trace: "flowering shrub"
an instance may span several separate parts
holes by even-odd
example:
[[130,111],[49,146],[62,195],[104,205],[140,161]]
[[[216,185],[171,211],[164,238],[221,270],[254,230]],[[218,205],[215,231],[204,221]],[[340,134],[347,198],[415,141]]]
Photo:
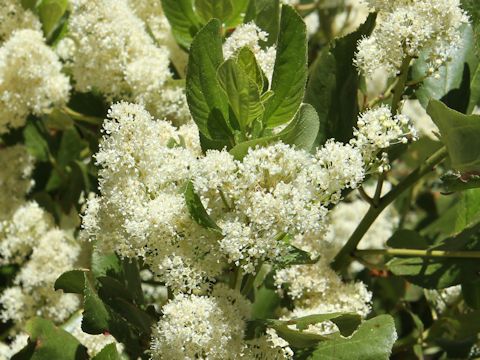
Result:
[[326,359],[480,359],[480,171],[480,69],[480,3],[474,0],[161,0],[0,0],[0,347],[0,359],[72,360],[95,359],[315,360]]

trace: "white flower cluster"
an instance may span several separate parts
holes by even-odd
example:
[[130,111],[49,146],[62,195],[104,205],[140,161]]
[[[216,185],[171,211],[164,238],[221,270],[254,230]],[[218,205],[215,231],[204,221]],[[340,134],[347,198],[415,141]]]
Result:
[[[362,154],[365,160],[373,166],[376,161],[379,151],[387,148],[395,144],[401,143],[405,144],[409,142],[417,139],[416,131],[408,117],[402,114],[392,116],[389,106],[383,105],[370,110],[360,115],[357,124],[357,128],[354,129],[354,137],[351,141],[352,144],[362,150]],[[388,169],[388,158],[386,158],[387,163],[378,165],[378,172],[382,172]]]
[[52,320],[57,323],[64,321],[80,306],[79,298],[73,294],[64,294],[54,290],[53,285],[56,279],[64,272],[73,268],[80,252],[80,246],[63,231],[56,229],[50,229],[39,238],[34,238],[35,242],[30,244],[30,257],[21,264],[21,269],[14,279],[14,286],[7,288],[0,296],[0,302],[3,306],[0,316],[3,321],[12,320],[16,323],[20,323],[34,316],[41,316]]
[[436,311],[440,314],[444,313],[450,307],[456,303],[462,295],[462,289],[460,285],[456,285],[442,289],[426,289],[425,294],[426,298],[432,303]]
[[[172,84],[172,74],[170,70],[169,49],[164,45],[167,41],[166,36],[162,36],[163,32],[169,33],[169,28],[160,10],[150,11],[153,6],[144,1],[135,1],[131,4],[126,0],[93,0],[77,0],[74,5],[69,24],[69,41],[73,40],[72,54],[69,63],[75,83],[76,90],[83,92],[95,90],[103,94],[108,100],[119,99],[128,99],[145,104],[148,109],[160,117],[167,117],[173,120],[184,121],[188,116],[184,92],[180,86]],[[136,12],[145,18],[155,37],[161,44],[157,45],[147,31],[146,25]]]
[[254,54],[259,65],[268,79],[271,80],[273,72],[276,55],[276,47],[274,46],[266,47],[264,50],[261,45],[268,40],[268,34],[257,26],[253,21],[252,22],[238,26],[235,30],[226,40],[223,46],[224,59],[228,59],[235,55],[242,47],[248,47]]
[[[351,144],[342,144],[330,140],[313,154],[279,143],[253,149],[240,161],[225,151],[210,150],[202,154],[195,125],[189,124],[176,129],[169,122],[156,120],[141,106],[123,102],[113,105],[103,126],[104,136],[95,159],[99,165],[100,196],[89,199],[83,222],[84,233],[103,251],[115,251],[122,256],[143,258],[155,277],[171,289],[175,297],[161,309],[164,315],[155,329],[151,351],[154,359],[181,357],[207,359],[289,359],[293,354],[284,341],[271,333],[251,341],[243,341],[243,332],[248,314],[248,303],[237,291],[215,282],[234,264],[247,274],[256,272],[261,263],[278,261],[291,244],[301,246],[307,241],[315,242],[314,248],[320,250],[329,246],[329,241],[322,241],[328,226],[327,206],[340,201],[342,189],[354,188],[363,181],[365,164],[361,150]],[[298,305],[297,311],[311,312],[352,311],[365,315],[369,309],[370,295],[362,284],[344,284],[324,261],[314,265],[289,267],[277,275],[277,285],[294,283],[288,290]],[[184,193],[187,184],[192,184],[216,230],[207,229],[199,225],[190,214]]]
[[[70,87],[68,78],[62,72],[62,66],[56,54],[45,43],[42,33],[37,30],[16,30],[0,48],[0,134],[8,132],[10,128],[16,128],[24,125],[27,117],[30,113],[41,115],[47,113],[52,107],[64,104],[68,101]],[[5,10],[1,8],[0,13]]]
[[157,45],[166,46],[170,53],[170,60],[180,74],[184,75],[188,60],[188,55],[185,51],[181,50],[173,36],[171,31],[171,27],[164,13],[160,2],[148,0],[129,0],[129,4],[139,18],[143,20],[149,33],[152,35]]
[[0,45],[9,38],[14,31],[21,29],[28,29],[40,31],[41,29],[41,24],[37,17],[30,10],[26,10],[22,5],[21,1],[15,0],[0,0]]
[[[286,249],[286,234],[322,234],[325,226],[326,205],[339,201],[341,192],[344,188],[357,186],[364,178],[363,161],[360,151],[354,147],[330,141],[313,155],[281,143],[250,150],[242,161],[237,161],[227,151],[209,151],[203,156],[196,141],[187,140],[192,128],[184,126],[177,131],[168,122],[156,121],[140,106],[120,103],[113,106],[104,125],[105,136],[96,157],[102,168],[99,173],[101,197],[90,200],[83,224],[85,230],[96,240],[99,247],[111,251],[115,250],[123,256],[141,256],[152,267],[152,271],[176,291],[191,291],[217,277],[230,262],[251,273],[262,261],[276,261]],[[196,223],[190,215],[182,192],[188,181],[192,182],[210,216],[220,228],[219,232],[207,230]],[[194,147],[183,147],[182,144],[194,143]]]
[[152,359],[172,359],[176,358],[193,359],[229,359],[238,358],[238,354],[241,354],[243,346],[243,334],[250,310],[250,303],[237,292],[220,283],[214,289],[211,296],[203,296],[179,294],[162,308],[163,316],[155,328],[151,347]]
[[429,52],[429,60],[433,72],[449,59],[461,42],[460,27],[468,22],[468,16],[460,7],[460,0],[366,0],[371,8],[379,12],[377,25],[370,37],[362,39],[359,43],[355,61],[356,66],[366,75],[371,75],[377,68],[384,68],[390,76],[396,75],[404,58],[411,57],[417,57],[423,49]]
[[[370,303],[372,295],[363,283],[359,282],[353,283],[344,283],[339,276],[330,268],[328,259],[322,258],[314,264],[310,265],[295,265],[276,272],[275,281],[280,293],[286,292],[294,301],[295,309],[284,316],[284,319],[291,319],[316,314],[321,314],[339,312],[353,312],[365,317],[370,311]],[[327,334],[338,330],[333,323],[329,322],[318,324],[309,327],[308,331],[320,334]]]
[[0,150],[0,163],[7,165],[0,173],[0,183],[2,187],[0,223],[0,265],[13,264],[19,265],[20,269],[13,280],[13,286],[6,289],[0,294],[0,302],[2,306],[0,317],[3,321],[12,320],[18,325],[34,315],[43,316],[57,322],[64,321],[79,305],[79,299],[74,295],[54,291],[53,285],[58,276],[64,272],[73,268],[80,252],[80,247],[67,233],[54,227],[52,218],[34,202],[27,202],[24,197],[33,183],[29,178],[32,168],[32,160],[24,147],[16,146]]
[[179,358],[184,359],[241,360],[273,360],[292,359],[293,353],[286,341],[278,337],[273,330],[267,330],[267,334],[253,340],[244,340],[244,332],[246,325],[246,320],[249,319],[251,304],[237,291],[229,288],[225,285],[219,284],[214,287],[210,296],[188,295],[180,294],[168,302],[162,309],[163,316],[154,328],[150,352],[151,359],[155,360]]

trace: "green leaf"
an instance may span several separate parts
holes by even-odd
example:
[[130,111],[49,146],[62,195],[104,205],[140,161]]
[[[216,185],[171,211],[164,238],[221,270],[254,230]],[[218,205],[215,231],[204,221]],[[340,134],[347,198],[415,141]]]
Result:
[[232,3],[233,7],[232,12],[229,18],[227,19],[226,24],[229,27],[234,27],[242,22],[246,12],[249,4],[249,0],[232,0]]
[[457,174],[447,173],[441,177],[442,182],[443,192],[454,192],[467,190],[469,189],[480,188],[480,175],[474,174]]
[[306,26],[301,17],[292,7],[283,5],[282,10],[279,35],[277,46],[277,52],[272,80],[271,89],[274,93],[272,97],[265,104],[264,122],[267,127],[275,127],[290,121],[297,111],[302,101],[304,95],[308,71],[307,66],[307,43]]
[[115,342],[107,345],[96,355],[91,359],[94,360],[120,360],[122,359],[117,350]]
[[92,261],[91,268],[92,272],[95,277],[110,276],[118,280],[122,280],[122,271],[123,273],[122,264],[120,259],[115,253],[107,254],[103,254],[95,250],[92,255]]
[[319,122],[320,126],[317,138],[315,142],[316,146],[324,144],[328,137],[327,121],[336,86],[336,62],[335,57],[329,52],[328,48],[324,48],[320,53],[310,68],[310,75],[306,90],[304,102],[312,105],[315,109],[319,117]]
[[121,298],[116,298],[109,301],[109,306],[131,324],[137,328],[144,333],[149,333],[152,326],[153,326],[154,320],[152,317],[142,310],[135,306],[129,302]]
[[46,140],[46,136],[45,132],[41,129],[40,124],[36,124],[36,122],[28,122],[26,126],[23,131],[23,134],[27,151],[33,156],[40,161],[45,161],[45,162],[49,160],[50,153],[48,141]]
[[319,343],[309,359],[312,360],[325,360],[329,359],[342,360],[349,360],[353,359],[358,360],[385,360],[389,359],[393,345],[397,337],[394,322],[392,317],[388,315],[381,315],[364,322],[350,338],[337,337],[337,338]]
[[187,207],[189,211],[191,217],[200,225],[205,228],[210,229],[217,232],[221,232],[221,230],[218,226],[208,214],[205,209],[202,203],[200,197],[196,193],[192,182],[188,182],[184,194]]
[[74,121],[67,115],[63,112],[57,109],[53,109],[51,113],[44,117],[43,120],[47,128],[50,128],[58,130],[66,130],[74,128]]
[[38,14],[42,25],[45,36],[48,39],[57,26],[60,20],[66,11],[68,6],[68,0],[41,0],[37,7]]
[[[251,50],[247,47],[243,47],[237,54],[237,63],[243,70],[246,73],[250,80],[254,81],[257,84],[259,91],[262,91],[264,87],[264,75],[261,69],[256,60],[255,56]],[[264,101],[264,99],[261,100]]]
[[64,330],[55,326],[51,321],[35,317],[29,320],[25,326],[25,330],[30,336],[26,351],[13,356],[12,360],[28,359],[35,360],[49,360],[53,359],[72,360],[84,360],[88,359],[87,350],[75,337]]
[[336,324],[339,329],[342,336],[350,336],[358,327],[361,323],[361,318],[359,314],[353,313],[329,313],[327,314],[316,314],[290,320],[286,322],[289,325],[295,325],[298,330],[306,330],[311,325],[318,324],[326,321],[330,321]]
[[314,145],[317,136],[319,125],[319,121],[318,116],[312,106],[308,104],[302,104],[302,105],[294,118],[286,128],[276,135],[260,138],[240,143],[230,150],[230,152],[237,160],[241,160],[247,154],[249,149],[258,146],[266,146],[277,141],[282,141],[283,143],[293,145],[300,149],[310,151]]
[[427,108],[427,112],[440,130],[442,142],[446,145],[451,162],[451,166],[455,169],[462,172],[476,171],[480,171],[480,143],[478,140],[480,137],[480,116],[476,115],[465,115],[449,108],[441,102],[435,100],[431,100]]
[[280,258],[275,261],[275,268],[282,268],[287,267],[292,265],[313,264],[317,262],[319,258],[312,259],[311,254],[292,245],[288,245],[288,249],[286,253]]
[[257,85],[247,74],[243,67],[239,66],[234,59],[229,59],[220,66],[217,73],[218,80],[221,86],[228,98],[229,105],[239,124],[243,134],[246,134],[247,129],[253,121],[261,115],[264,109],[260,100],[260,93]]
[[74,127],[63,132],[56,160],[59,166],[66,167],[70,162],[80,158],[80,154],[82,150],[88,147],[88,143],[81,138],[78,132]]
[[244,20],[244,23],[254,21],[256,25],[269,34],[268,39],[265,44],[267,47],[275,44],[278,36],[280,19],[280,0],[250,0],[248,6]]
[[393,234],[387,242],[387,246],[394,248],[424,249],[428,248],[429,244],[426,239],[417,232],[413,230],[404,229],[400,229]]
[[[480,86],[480,84],[474,85],[479,80],[476,80],[479,63],[474,53],[472,28],[466,24],[462,29],[462,47],[452,54],[452,59],[445,64],[439,69],[438,76],[430,76],[422,82],[421,86],[415,93],[421,104],[426,108],[431,99],[439,100],[441,99],[451,107],[463,112],[467,110],[467,106],[473,110],[474,104],[469,106],[469,102],[471,82],[474,86]],[[425,50],[415,62],[412,67],[412,75],[413,79],[419,79],[425,76],[430,66],[428,59],[429,51]],[[478,98],[480,95],[479,91],[474,91],[473,96]]]
[[480,310],[480,281],[475,281],[477,282],[470,283],[466,283],[462,284],[462,294],[465,301],[469,307],[476,310]]
[[229,145],[228,138],[232,136],[229,126],[228,105],[228,99],[217,79],[217,70],[223,61],[222,44],[222,38],[220,33],[221,23],[217,20],[211,20],[208,24],[197,33],[191,45],[189,63],[188,63],[186,83],[186,94],[191,114],[202,135],[208,139],[215,140],[220,148]]
[[100,297],[101,298],[106,301],[109,301],[118,297],[126,299],[130,301],[134,300],[133,294],[130,293],[124,283],[112,277],[108,276],[104,276],[96,278],[97,284],[97,290]]
[[278,335],[286,341],[293,347],[300,348],[310,347],[314,346],[320,342],[327,340],[327,337],[313,333],[305,332],[289,328],[286,322],[278,320],[267,320],[266,323],[268,327],[275,329]]
[[276,331],[278,335],[290,344],[290,346],[297,348],[306,348],[314,346],[320,342],[325,341],[327,338],[321,335],[291,329],[287,327],[273,327]]
[[275,316],[275,311],[280,304],[280,298],[277,291],[267,288],[264,284],[260,288],[254,289],[255,293],[254,301],[252,305],[252,319],[263,319],[270,318]]
[[83,331],[89,334],[102,334],[106,332],[111,332],[110,326],[111,318],[111,313],[107,307],[98,295],[89,280],[86,274],[84,274],[84,312],[81,326]]
[[[119,259],[115,254],[103,255],[94,250],[92,257],[91,273],[84,273],[84,285],[83,293],[84,297],[82,327],[83,331],[90,334],[99,334],[107,332],[111,334],[120,342],[125,343],[125,351],[133,358],[137,358],[144,351],[143,344],[147,342],[151,335],[151,326],[155,320],[152,314],[144,310],[143,294],[140,289],[141,283],[139,276],[139,268],[137,263],[128,259]],[[91,274],[92,279],[87,276]]]
[[189,49],[195,35],[201,27],[201,23],[200,20],[194,11],[192,0],[162,0],[162,7],[166,17],[168,20],[172,28],[172,33],[179,45],[186,49]]
[[480,5],[478,1],[474,0],[461,0],[462,8],[467,11],[470,17],[470,23],[473,30],[473,34],[474,38],[472,40],[473,45],[469,44],[473,49],[475,53],[477,61],[476,66],[472,66],[470,70],[471,72],[470,95],[469,103],[467,111],[467,114],[471,114],[475,106],[480,104],[480,61],[477,60],[480,58]]
[[125,258],[121,259],[115,254],[102,254],[95,250],[92,255],[92,272],[94,276],[102,286],[99,290],[100,297],[117,297],[121,296],[126,299],[133,300],[136,304],[141,305],[144,303],[143,293],[141,287],[141,282],[138,263],[135,259]]
[[56,290],[62,290],[66,293],[70,293],[83,294],[85,286],[85,274],[88,270],[72,270],[64,273],[55,281],[54,288]]
[[232,0],[195,0],[195,9],[197,13],[202,19],[205,23],[214,18],[221,20],[223,24],[229,19],[233,12],[233,5]]
[[22,5],[25,9],[34,10],[37,4],[38,0],[21,0]]
[[310,151],[313,149],[319,128],[320,125],[318,116],[314,108],[308,104],[302,104],[291,123],[283,130],[278,134],[278,138],[283,142],[294,146],[299,149]]
[[428,333],[427,342],[436,344],[446,351],[446,359],[468,359],[471,347],[476,343],[478,339],[477,337],[480,330],[480,321],[477,320],[480,318],[480,310],[476,310],[462,314],[456,314],[444,316],[434,322]]
[[[414,284],[425,288],[434,289],[439,289],[448,287],[463,283],[468,283],[476,280],[478,277],[479,266],[478,259],[470,258],[444,257],[412,257],[396,257],[389,261],[387,265],[394,275],[402,276],[406,279]],[[466,229],[459,234],[439,241],[432,245],[428,246],[424,246],[427,242],[425,239],[421,241],[425,250],[448,251],[452,252],[459,251],[480,251],[480,225],[476,224]],[[395,244],[404,248],[399,234]],[[405,237],[404,242],[408,244],[412,240]],[[402,231],[402,234],[412,233]],[[395,245],[389,241],[389,245]]]
[[461,7],[468,12],[468,14],[470,17],[470,22],[472,25],[474,32],[477,51],[479,50],[478,48],[480,45],[480,5],[477,0],[461,0]]
[[144,303],[144,299],[143,292],[141,286],[141,282],[139,266],[137,261],[134,257],[133,259],[123,258],[122,262],[124,281],[127,289],[134,299],[136,303],[140,305]]
[[473,189],[462,192],[459,201],[456,205],[456,217],[455,222],[454,233],[458,233],[469,227],[470,227],[480,222],[480,189]]
[[331,103],[328,108],[328,114],[326,128],[326,138],[333,138],[339,141],[348,142],[353,135],[353,128],[356,124],[359,112],[358,99],[359,78],[358,69],[353,65],[353,60],[357,47],[357,43],[361,38],[370,34],[375,25],[376,15],[371,13],[364,24],[360,26],[357,31],[335,41],[331,52],[335,59],[336,68],[335,72],[336,80],[336,86],[333,94],[331,97]]

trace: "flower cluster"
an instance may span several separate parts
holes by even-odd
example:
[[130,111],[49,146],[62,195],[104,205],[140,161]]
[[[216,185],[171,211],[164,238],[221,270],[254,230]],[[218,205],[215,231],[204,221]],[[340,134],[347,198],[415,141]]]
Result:
[[0,265],[19,265],[20,269],[13,281],[13,286],[6,288],[0,295],[0,302],[2,306],[0,317],[3,321],[12,320],[18,325],[35,315],[43,316],[57,322],[61,322],[67,319],[79,306],[79,299],[74,295],[54,291],[53,285],[58,276],[74,267],[80,252],[80,247],[70,235],[65,232],[54,227],[52,218],[34,202],[27,202],[24,197],[33,183],[29,177],[32,169],[32,160],[24,147],[18,145],[0,150],[0,162],[7,165],[0,174],[0,184],[2,184],[2,195],[9,196],[10,201],[6,203],[7,199],[0,198],[2,202],[2,208],[0,216]]
[[191,359],[230,359],[237,358],[242,351],[243,343],[243,334],[250,311],[250,304],[238,293],[222,284],[218,284],[214,289],[211,296],[203,296],[179,294],[162,308],[163,316],[155,328],[153,340],[151,348],[152,352],[152,359],[186,358]]
[[382,155],[384,161],[378,164],[377,157],[381,149],[386,149],[395,144],[402,143],[406,144],[410,141],[417,139],[416,131],[408,117],[403,114],[392,116],[390,108],[386,104],[378,107],[361,114],[357,122],[357,128],[354,129],[354,137],[350,142],[361,149],[365,161],[369,163],[371,168],[378,165],[378,172],[382,172],[388,169],[388,158],[385,158],[387,154]]
[[[172,74],[169,68],[170,62],[170,51],[166,44],[171,42],[166,34],[170,33],[161,10],[145,1],[135,1],[130,4],[128,0],[114,1],[92,1],[80,0],[75,2],[69,22],[69,36],[65,41],[73,42],[71,54],[68,64],[75,82],[75,90],[83,92],[97,90],[109,100],[118,99],[127,99],[145,104],[148,109],[160,117],[165,117],[181,122],[188,118],[184,92],[181,87],[173,84]],[[155,43],[147,30],[147,25],[159,42]],[[143,16],[146,23],[138,16]]]
[[69,79],[62,72],[62,66],[55,52],[45,44],[42,34],[37,30],[16,30],[0,48],[0,134],[8,132],[10,128],[16,128],[24,125],[27,117],[31,113],[38,115],[46,114],[53,107],[67,103],[70,88]]
[[[173,357],[188,353],[190,358],[225,358],[226,349],[235,349],[257,359],[264,345],[272,350],[272,358],[289,358],[289,350],[273,338],[256,339],[250,346],[234,335],[241,332],[248,315],[240,315],[222,303],[218,290],[227,291],[218,281],[233,265],[246,274],[255,274],[264,262],[273,263],[280,261],[292,245],[311,251],[313,257],[331,250],[333,245],[325,238],[329,223],[328,206],[340,202],[343,189],[357,187],[363,180],[371,151],[377,153],[379,148],[399,141],[406,134],[394,130],[398,122],[387,123],[387,119],[371,114],[372,122],[379,122],[387,131],[383,142],[375,131],[364,131],[366,114],[361,117],[357,136],[351,144],[343,144],[330,140],[312,154],[279,142],[263,147],[251,148],[242,160],[238,160],[225,150],[212,150],[202,153],[195,125],[189,124],[176,128],[166,121],[155,120],[142,106],[122,102],[113,105],[103,126],[104,135],[96,159],[99,166],[100,195],[90,199],[83,220],[84,235],[93,240],[100,251],[115,251],[122,257],[142,257],[155,278],[165,284],[176,295],[162,310],[164,316],[156,327],[152,349],[155,359],[169,354]],[[351,311],[364,315],[368,314],[371,295],[361,283],[345,283],[328,266],[330,258],[326,257],[315,264],[293,266],[277,272],[276,285],[295,301],[296,310],[287,316],[292,317],[320,312]],[[193,190],[204,208],[210,225],[202,227],[191,213],[191,200],[184,193],[189,186]],[[323,333],[334,330],[334,324],[320,324],[314,331]],[[226,321],[228,316],[233,316],[238,320]],[[244,302],[237,299],[235,307]]]
[[[320,314],[340,312],[348,312],[357,313],[365,317],[370,311],[370,303],[372,295],[362,282],[350,283],[344,283],[339,276],[330,268],[329,262],[322,258],[316,263],[311,265],[295,265],[278,271],[275,276],[275,282],[280,292],[292,298],[295,306],[294,310],[284,315],[284,319],[289,319],[302,317],[316,314]],[[308,331],[322,335],[334,332],[336,328],[334,324],[330,322],[324,322],[309,327]]]
[[[229,263],[233,263],[251,274],[262,261],[277,261],[287,249],[286,236],[323,234],[328,204],[339,202],[343,188],[358,186],[364,177],[362,153],[354,146],[330,141],[313,155],[280,143],[261,148],[251,149],[242,161],[235,160],[227,151],[209,151],[202,156],[197,141],[185,140],[189,133],[185,131],[186,126],[176,130],[168,123],[155,120],[139,106],[120,103],[113,106],[104,125],[105,136],[96,158],[100,167],[100,183],[101,197],[90,200],[83,227],[97,242],[97,246],[105,250],[116,250],[123,256],[141,256],[152,266],[152,271],[176,291],[190,291],[201,288],[202,283],[212,281]],[[220,230],[214,231],[201,227],[191,218],[182,190],[190,180],[205,209]],[[175,145],[193,143],[194,147]]]
[[21,29],[28,29],[40,31],[41,30],[41,26],[40,22],[33,12],[24,8],[21,2],[16,0],[0,0],[0,45],[7,40],[14,31]]
[[370,37],[364,38],[359,42],[355,62],[360,71],[367,75],[371,75],[376,69],[381,68],[387,71],[390,76],[396,75],[399,70],[404,59],[418,57],[422,50],[428,51],[428,59],[431,66],[432,72],[446,62],[461,42],[460,29],[462,25],[468,23],[468,18],[465,12],[461,9],[459,0],[401,0],[397,1],[385,0],[366,0],[373,10],[378,11],[377,25]]

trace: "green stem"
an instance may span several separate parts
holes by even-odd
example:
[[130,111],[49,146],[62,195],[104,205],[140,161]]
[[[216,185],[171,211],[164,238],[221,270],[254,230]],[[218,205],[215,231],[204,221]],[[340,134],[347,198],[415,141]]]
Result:
[[397,114],[399,107],[400,102],[402,98],[407,81],[408,75],[408,71],[412,57],[408,56],[403,59],[398,77],[398,81],[395,86],[393,90],[393,97],[392,102],[391,111],[393,115]]
[[444,258],[480,258],[480,251],[453,251],[433,250],[405,249],[378,249],[358,250],[354,252],[354,256],[366,256],[381,255],[400,256],[421,257]]
[[364,186],[360,186],[358,189],[359,193],[364,200],[370,204],[370,206],[376,206],[376,205],[373,200],[366,192],[363,187]]
[[241,289],[242,282],[243,278],[243,274],[242,271],[240,267],[238,267],[236,273],[235,284],[234,288],[236,289],[234,290],[240,291]]
[[250,292],[252,290],[255,279],[255,275],[251,274],[250,273],[247,277],[247,279],[244,286],[241,291],[242,295],[247,296]]
[[229,278],[229,284],[230,288],[235,289],[236,287],[237,280],[239,269],[239,267],[235,267],[231,272]]
[[363,110],[370,109],[380,102],[387,99],[391,97],[395,87],[397,86],[398,82],[398,77],[396,80],[392,82],[388,88],[381,94],[374,98],[364,106]]
[[378,206],[381,197],[383,185],[385,179],[385,175],[383,172],[379,177],[375,191],[375,193],[373,199],[374,206]]
[[104,119],[98,117],[82,114],[66,106],[62,108],[63,111],[73,119],[77,121],[83,122],[92,125],[99,126],[103,123]]
[[221,189],[219,187],[218,190],[222,201],[225,206],[229,211],[233,209],[232,208],[227,199],[225,195]]
[[337,271],[341,269],[348,263],[349,257],[355,250],[358,244],[373,223],[383,210],[395,200],[400,195],[407,190],[420,179],[431,172],[435,166],[442,162],[447,156],[447,151],[445,147],[443,147],[437,151],[421,165],[382,198],[378,201],[378,206],[371,206],[360,223],[352,234],[347,242],[336,256],[332,264],[332,268]]

